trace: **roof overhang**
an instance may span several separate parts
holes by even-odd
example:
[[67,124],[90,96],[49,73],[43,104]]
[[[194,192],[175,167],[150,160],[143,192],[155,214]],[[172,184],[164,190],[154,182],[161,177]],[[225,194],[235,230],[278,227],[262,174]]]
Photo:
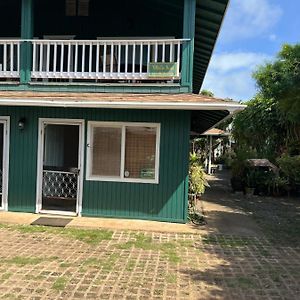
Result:
[[215,126],[225,118],[229,117],[238,112],[243,110],[246,106],[237,102],[193,94],[130,94],[126,93],[122,94],[98,93],[69,93],[47,92],[7,92],[0,92],[0,106],[44,107],[80,108],[126,109],[171,110],[178,110],[191,111],[191,121],[192,125],[191,129],[196,132],[201,133]]
[[198,94],[200,90],[204,80],[211,57],[213,53],[223,20],[230,0],[196,0],[196,16],[195,39],[194,64],[193,85],[193,92]]
[[11,99],[6,99],[0,98],[0,106],[29,106],[48,107],[52,107],[89,108],[93,108],[136,109],[178,110],[189,110],[194,111],[203,110],[207,111],[226,110],[231,113],[236,112],[242,110],[245,106],[237,104],[231,104],[225,103],[223,104],[211,102],[212,103],[191,103],[153,102],[129,102],[124,101],[118,102],[104,101],[70,100],[48,99],[17,99],[19,98]]

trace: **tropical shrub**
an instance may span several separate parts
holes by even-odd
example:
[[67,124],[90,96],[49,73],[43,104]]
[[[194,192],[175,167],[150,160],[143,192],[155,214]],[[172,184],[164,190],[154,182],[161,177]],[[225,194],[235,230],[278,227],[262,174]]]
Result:
[[300,185],[300,155],[294,156],[289,156],[285,154],[281,156],[281,157],[277,159],[277,162],[282,173],[288,180],[289,182],[292,186],[299,185]]
[[189,193],[192,194],[196,195],[200,195],[204,193],[207,186],[208,187],[209,186],[207,181],[205,178],[205,173],[202,166],[201,165],[197,156],[194,152],[190,156],[189,178]]

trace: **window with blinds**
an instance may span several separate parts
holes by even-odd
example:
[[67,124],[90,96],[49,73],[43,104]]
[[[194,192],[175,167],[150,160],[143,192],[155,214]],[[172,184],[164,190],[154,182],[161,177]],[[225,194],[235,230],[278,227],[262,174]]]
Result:
[[154,183],[158,183],[159,157],[159,148],[160,128],[160,124],[148,124],[100,122],[89,122],[89,129],[88,138],[89,150],[87,156],[87,180],[95,180]]
[[89,16],[89,6],[90,0],[65,0],[66,14],[66,16]]

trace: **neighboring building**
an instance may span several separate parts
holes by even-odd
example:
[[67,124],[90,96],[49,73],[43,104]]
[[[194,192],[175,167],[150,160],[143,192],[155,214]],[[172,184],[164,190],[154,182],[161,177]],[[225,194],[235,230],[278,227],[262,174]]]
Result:
[[132,0],[128,1],[72,0],[0,0],[0,152],[3,158],[1,167],[2,183],[0,206],[2,210],[43,213],[148,219],[175,222],[187,222],[189,133],[191,129],[200,133],[205,131],[226,116],[244,108],[238,103],[198,96],[227,6],[227,0]]

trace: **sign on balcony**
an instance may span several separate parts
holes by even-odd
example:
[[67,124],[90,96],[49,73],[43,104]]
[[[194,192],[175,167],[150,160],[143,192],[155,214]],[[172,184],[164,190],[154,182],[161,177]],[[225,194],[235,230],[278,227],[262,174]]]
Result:
[[171,78],[176,77],[178,76],[177,71],[177,63],[175,62],[158,62],[156,63],[149,63],[149,78]]

